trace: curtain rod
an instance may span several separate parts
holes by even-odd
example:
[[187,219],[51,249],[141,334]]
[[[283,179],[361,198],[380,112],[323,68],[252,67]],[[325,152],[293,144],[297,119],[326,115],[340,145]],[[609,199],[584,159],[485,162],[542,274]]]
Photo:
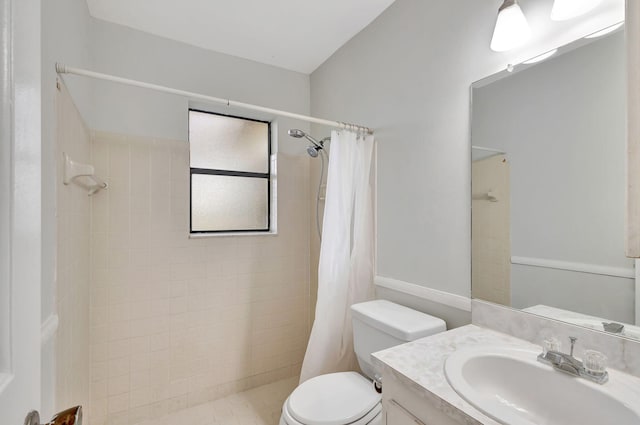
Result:
[[261,112],[300,120],[347,130],[358,131],[364,131],[368,134],[373,134],[373,130],[367,127],[344,122],[328,120],[289,112],[230,100],[172,88],[125,78],[67,66],[61,63],[56,63],[55,69],[58,74],[73,74],[133,86],[149,89],[208,102],[218,104]]

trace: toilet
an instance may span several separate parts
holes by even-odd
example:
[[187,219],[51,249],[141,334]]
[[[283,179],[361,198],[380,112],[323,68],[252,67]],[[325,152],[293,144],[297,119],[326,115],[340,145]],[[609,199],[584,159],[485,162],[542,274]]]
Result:
[[361,369],[366,377],[356,372],[342,372],[323,375],[307,380],[296,388],[284,403],[279,425],[383,425],[381,395],[376,391],[373,381],[376,374],[370,355],[375,352],[444,331],[446,326],[443,320],[385,300],[376,300],[352,305],[351,308],[353,327],[354,349]]

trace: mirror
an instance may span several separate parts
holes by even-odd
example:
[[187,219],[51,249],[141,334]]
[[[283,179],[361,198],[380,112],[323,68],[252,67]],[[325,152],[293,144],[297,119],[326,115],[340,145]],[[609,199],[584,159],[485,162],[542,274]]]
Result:
[[625,258],[624,250],[626,119],[625,41],[623,28],[619,28],[607,35],[582,39],[558,49],[554,55],[538,62],[520,65],[472,84],[472,149],[472,297],[594,329],[640,338],[640,327],[635,326],[635,273],[633,260]]

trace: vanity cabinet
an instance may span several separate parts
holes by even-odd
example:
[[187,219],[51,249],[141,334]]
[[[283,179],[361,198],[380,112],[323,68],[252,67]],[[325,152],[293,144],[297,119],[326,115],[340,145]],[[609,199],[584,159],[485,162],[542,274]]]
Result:
[[386,417],[386,425],[461,425],[462,423],[455,420],[436,407],[437,401],[428,398],[421,394],[417,391],[413,390],[411,386],[404,382],[400,382],[392,373],[383,373],[383,406]]
[[400,425],[427,425],[423,421],[407,410],[393,399],[392,399],[387,402],[387,406],[386,417],[387,424]]

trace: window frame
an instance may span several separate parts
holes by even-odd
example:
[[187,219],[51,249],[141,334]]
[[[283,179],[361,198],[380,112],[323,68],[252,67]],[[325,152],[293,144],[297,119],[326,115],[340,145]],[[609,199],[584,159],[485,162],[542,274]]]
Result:
[[[198,236],[234,234],[270,234],[273,232],[272,227],[272,186],[273,182],[272,177],[272,132],[271,121],[268,121],[228,114],[224,114],[190,107],[188,110],[188,117],[191,112],[203,113],[225,117],[267,124],[267,172],[263,173],[218,169],[197,168],[191,167],[191,141],[189,137],[189,210],[189,231],[190,235]],[[249,178],[259,178],[267,180],[267,227],[258,229],[239,229],[217,230],[193,230],[193,174],[202,175],[214,175]],[[188,130],[190,135],[190,119],[188,119]]]

